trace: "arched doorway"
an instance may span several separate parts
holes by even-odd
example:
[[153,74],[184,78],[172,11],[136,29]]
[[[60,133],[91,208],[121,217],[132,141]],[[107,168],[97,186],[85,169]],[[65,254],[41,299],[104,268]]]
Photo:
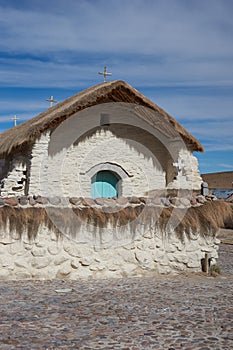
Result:
[[114,172],[107,170],[102,170],[104,171],[100,171],[93,176],[91,182],[91,195],[93,199],[102,197],[107,198],[117,197],[118,196],[118,192],[119,178]]

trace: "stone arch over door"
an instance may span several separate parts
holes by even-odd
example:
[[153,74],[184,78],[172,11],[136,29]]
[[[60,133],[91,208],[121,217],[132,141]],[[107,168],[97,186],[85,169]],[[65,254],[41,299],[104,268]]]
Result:
[[[89,176],[90,180],[91,194],[92,198],[103,197],[107,197],[122,196],[122,181],[128,178],[132,177],[132,175],[128,174],[120,165],[108,162],[106,162],[97,164],[87,171],[87,175]],[[115,192],[113,191],[115,186]]]
[[96,173],[103,170],[107,170],[115,173],[122,179],[128,178],[133,176],[127,173],[120,165],[113,163],[108,162],[104,162],[102,163],[97,164],[89,169],[86,173],[89,177],[93,177]]

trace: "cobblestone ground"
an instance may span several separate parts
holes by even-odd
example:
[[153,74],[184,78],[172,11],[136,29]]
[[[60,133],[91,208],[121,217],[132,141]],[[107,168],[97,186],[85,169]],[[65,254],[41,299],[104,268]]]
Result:
[[221,244],[220,261],[224,274],[216,278],[199,275],[192,276],[136,278],[90,281],[86,282],[74,281],[17,281],[0,282],[0,349],[133,349],[168,349],[172,350],[183,349],[212,350],[216,349],[233,350],[233,246]]

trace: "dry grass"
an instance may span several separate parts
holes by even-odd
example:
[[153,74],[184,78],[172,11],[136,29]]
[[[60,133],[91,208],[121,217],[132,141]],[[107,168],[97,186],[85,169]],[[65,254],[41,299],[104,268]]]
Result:
[[21,236],[25,231],[30,239],[35,238],[38,232],[40,225],[44,223],[49,229],[55,229],[52,224],[48,217],[44,208],[17,208],[8,206],[0,207],[0,225],[3,231],[9,229],[10,233],[17,232]]
[[219,228],[225,228],[229,227],[229,228],[233,226],[233,210],[231,205],[222,201],[210,201],[201,206],[189,208],[189,209],[180,223],[175,230],[180,234],[185,231],[187,235],[192,232],[194,233],[199,232],[204,235],[209,235],[207,234],[215,235]]
[[130,228],[133,234],[138,224],[143,225],[145,229],[158,227],[163,232],[167,233],[174,229],[180,239],[182,239],[184,234],[188,237],[193,233],[197,233],[201,235],[215,235],[219,228],[233,228],[233,205],[222,201],[215,201],[211,202],[207,202],[203,205],[198,207],[192,207],[187,210],[169,207],[168,208],[152,207],[141,205],[134,207],[129,206],[117,212],[104,212],[96,208],[84,207],[86,208],[35,208],[17,208],[6,206],[0,208],[0,225],[3,230],[9,229],[11,233],[17,231],[21,236],[25,231],[30,239],[35,238],[41,225],[45,224],[48,229],[58,233],[59,229],[74,237],[80,229],[81,225],[88,223],[100,230],[105,227],[110,223],[112,227],[118,227],[123,231]]

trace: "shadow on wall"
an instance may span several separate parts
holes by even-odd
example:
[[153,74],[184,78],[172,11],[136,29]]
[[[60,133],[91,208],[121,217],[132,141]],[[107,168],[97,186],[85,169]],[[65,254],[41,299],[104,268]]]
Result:
[[147,131],[131,125],[111,124],[113,125],[102,127],[97,127],[87,132],[76,140],[73,145],[77,147],[79,143],[84,142],[88,139],[91,139],[94,135],[102,130],[104,130],[106,133],[108,129],[116,138],[123,139],[128,146],[136,151],[138,155],[142,155],[146,159],[152,161],[155,168],[162,172],[166,173],[166,184],[170,183],[174,178],[176,174],[176,170],[173,165],[173,159],[167,148],[163,144],[161,141]]

